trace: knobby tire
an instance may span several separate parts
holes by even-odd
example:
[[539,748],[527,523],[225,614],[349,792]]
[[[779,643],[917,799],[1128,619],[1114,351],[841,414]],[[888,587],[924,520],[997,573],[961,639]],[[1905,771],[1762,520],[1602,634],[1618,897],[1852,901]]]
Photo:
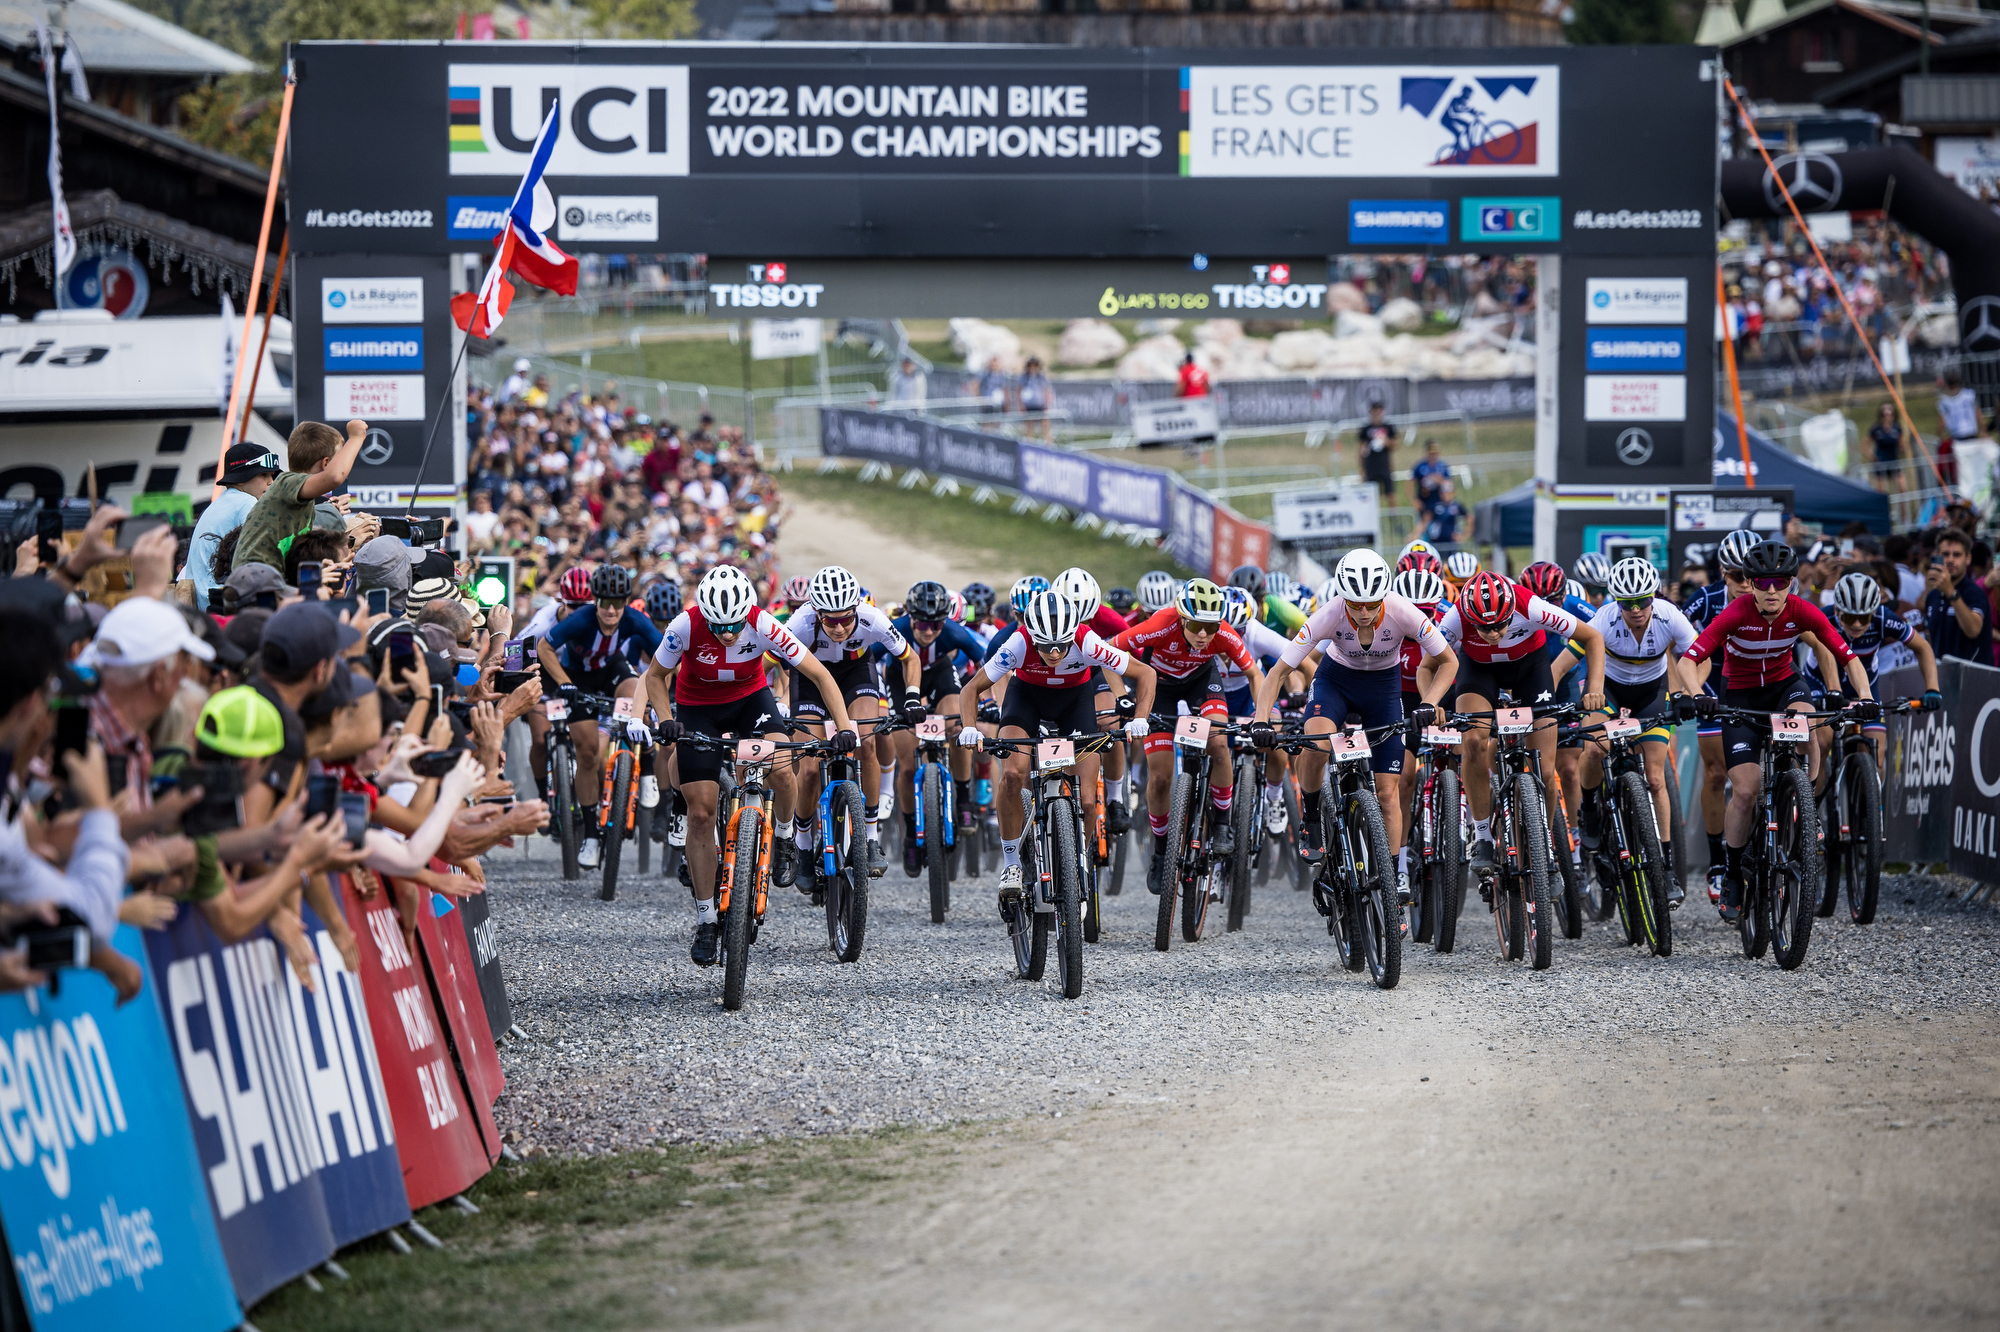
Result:
[[1190,830],[1187,825],[1195,784],[1194,775],[1185,772],[1174,775],[1171,792],[1167,848],[1156,920],[1155,949],[1162,952],[1169,951],[1173,932],[1176,898],[1181,890],[1182,864],[1186,857]]
[[1349,796],[1349,825],[1359,833],[1367,863],[1360,881],[1363,895],[1355,902],[1356,923],[1359,928],[1358,950],[1362,951],[1374,983],[1387,991],[1399,982],[1402,957],[1403,912],[1397,897],[1396,874],[1378,798],[1373,791],[1362,789]]
[[581,871],[578,861],[579,840],[573,789],[573,751],[567,744],[551,747],[551,801],[564,881],[579,880]]
[[604,901],[615,901],[620,859],[624,837],[624,813],[631,796],[634,760],[630,752],[621,752],[617,758],[610,793],[601,793],[601,800],[608,794],[609,802],[606,806],[601,851],[602,880],[599,898]]
[[1668,904],[1670,871],[1659,837],[1654,799],[1643,775],[1628,772],[1619,779],[1618,788],[1625,825],[1632,841],[1632,861],[1625,874],[1633,907],[1634,943],[1644,940],[1655,957],[1672,955],[1672,919]]
[[1770,899],[1774,955],[1781,969],[1794,970],[1806,960],[1820,887],[1818,807],[1812,796],[1809,778],[1799,770],[1782,773],[1776,786],[1777,841],[1787,863],[1784,871],[1773,875]]
[[1447,767],[1439,772],[1433,809],[1434,816],[1435,858],[1426,871],[1434,886],[1436,906],[1433,946],[1438,953],[1453,952],[1457,924],[1462,911],[1466,884],[1459,810],[1460,790],[1457,773]]
[[850,780],[836,784],[830,810],[835,823],[834,844],[838,849],[834,877],[828,882],[825,900],[829,946],[843,964],[858,961],[865,937],[868,887],[867,830],[863,797],[858,785]]
[[756,891],[756,867],[762,810],[746,806],[739,817],[728,909],[723,920],[724,965],[723,1007],[728,1011],[740,1010],[743,1002]]
[[1851,758],[1846,789],[1849,805],[1849,823],[1853,838],[1842,857],[1851,922],[1857,925],[1871,924],[1877,913],[1883,857],[1884,824],[1880,777],[1871,753],[1858,753]]
[[1527,954],[1532,970],[1547,969],[1552,963],[1552,944],[1556,926],[1553,916],[1553,886],[1549,858],[1552,848],[1540,784],[1523,777],[1519,782],[1518,795],[1527,870],[1524,881],[1527,933]]
[[1056,897],[1058,976],[1063,997],[1070,999],[1080,997],[1083,987],[1083,945],[1081,911],[1083,888],[1078,850],[1078,824],[1076,807],[1065,801],[1056,801],[1050,809],[1053,883]]
[[946,845],[943,781],[938,764],[927,764],[922,768],[923,780],[919,796],[925,836],[923,851],[927,870],[931,923],[941,924],[945,921],[950,902],[949,868]]

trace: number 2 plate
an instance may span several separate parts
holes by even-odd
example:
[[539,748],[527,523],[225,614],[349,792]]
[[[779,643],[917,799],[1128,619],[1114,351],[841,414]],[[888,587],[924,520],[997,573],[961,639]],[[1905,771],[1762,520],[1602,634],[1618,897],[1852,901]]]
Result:
[[751,763],[760,762],[770,758],[776,751],[776,742],[766,738],[739,739],[736,749],[736,757],[739,762]]
[[1794,744],[1801,744],[1809,742],[1809,724],[1805,718],[1792,714],[1772,714],[1770,718],[1772,729],[1772,737],[1775,742]]
[[1631,717],[1629,710],[1622,710],[1616,719],[1608,719],[1605,726],[1605,736],[1610,739],[1623,739],[1637,736],[1642,728],[1639,721]]
[[1359,732],[1342,732],[1331,736],[1333,758],[1336,763],[1359,761],[1368,759],[1372,753],[1365,735]]
[[1194,748],[1205,747],[1212,724],[1208,718],[1196,714],[1179,718],[1175,730],[1175,743]]
[[1038,771],[1049,771],[1073,766],[1075,762],[1074,743],[1068,740],[1048,740],[1038,743],[1036,750],[1036,762]]
[[547,699],[544,704],[546,718],[551,721],[558,721],[567,719],[569,715],[569,706],[567,701],[563,699]]
[[917,738],[921,740],[942,742],[946,737],[946,718],[931,715],[920,721],[915,729]]
[[1532,729],[1533,721],[1532,708],[1508,708],[1498,710],[1495,715],[1496,729],[1499,735],[1511,735],[1526,734]]

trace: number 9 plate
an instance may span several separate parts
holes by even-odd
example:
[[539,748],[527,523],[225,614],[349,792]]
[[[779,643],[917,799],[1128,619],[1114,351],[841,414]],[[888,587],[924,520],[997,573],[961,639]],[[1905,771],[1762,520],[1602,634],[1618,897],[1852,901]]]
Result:
[[736,749],[736,757],[739,762],[750,763],[762,762],[770,758],[776,751],[776,743],[768,738],[739,739]]

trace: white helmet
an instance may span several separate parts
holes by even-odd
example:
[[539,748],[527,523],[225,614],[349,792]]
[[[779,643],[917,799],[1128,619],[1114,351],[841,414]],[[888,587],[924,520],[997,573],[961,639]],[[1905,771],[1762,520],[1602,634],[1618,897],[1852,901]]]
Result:
[[1038,645],[1068,645],[1073,643],[1081,621],[1076,604],[1063,594],[1051,590],[1035,593],[1022,613],[1021,622],[1031,639]]
[[1583,584],[1572,578],[1566,581],[1564,591],[1565,599],[1575,599],[1588,602],[1587,591]]
[[1139,580],[1136,591],[1140,605],[1149,615],[1170,606],[1177,598],[1179,583],[1169,572],[1155,570],[1147,573]]
[[1314,610],[1322,607],[1341,595],[1338,577],[1329,577],[1318,586],[1314,594]]
[[1396,575],[1393,585],[1394,591],[1420,607],[1429,608],[1445,598],[1446,589],[1441,576],[1430,570],[1412,569]]
[[1079,567],[1072,567],[1065,570],[1052,581],[1050,589],[1068,597],[1077,605],[1080,622],[1089,622],[1102,605],[1102,594],[1097,580],[1087,571]]
[[1881,585],[1870,575],[1860,572],[1852,572],[1842,577],[1834,588],[1834,606],[1839,614],[1859,618],[1873,616],[1880,607],[1883,599]]
[[1275,596],[1283,600],[1294,600],[1302,589],[1292,577],[1280,571],[1273,570],[1267,572],[1266,587],[1266,595]]
[[717,565],[704,575],[696,589],[695,602],[705,621],[711,624],[739,624],[746,620],[757,601],[756,589],[750,579],[739,569],[728,565]]
[[1372,549],[1360,548],[1351,551],[1340,560],[1336,568],[1335,577],[1341,596],[1351,601],[1380,602],[1391,589],[1392,574],[1388,564]]
[[1239,586],[1232,585],[1223,588],[1225,622],[1240,635],[1247,627],[1251,613],[1251,598],[1247,590]]
[[1435,545],[1420,537],[1412,540],[1405,545],[1399,553],[1397,563],[1400,564],[1403,559],[1415,552],[1422,552],[1437,556]]
[[1744,566],[1744,558],[1750,550],[1762,543],[1763,539],[1759,534],[1749,529],[1735,529],[1723,538],[1718,549],[1718,561],[1724,569],[1741,570]]
[[1619,561],[1611,568],[1606,586],[1610,597],[1619,600],[1656,596],[1661,583],[1659,572],[1649,560],[1637,557],[1630,557]]
[[838,613],[853,609],[862,599],[862,590],[854,575],[842,566],[833,565],[824,567],[812,576],[809,585],[809,598],[816,611]]
[[1470,580],[1480,569],[1480,562],[1477,555],[1470,551],[1461,550],[1453,553],[1444,560],[1445,569],[1452,579],[1462,582]]

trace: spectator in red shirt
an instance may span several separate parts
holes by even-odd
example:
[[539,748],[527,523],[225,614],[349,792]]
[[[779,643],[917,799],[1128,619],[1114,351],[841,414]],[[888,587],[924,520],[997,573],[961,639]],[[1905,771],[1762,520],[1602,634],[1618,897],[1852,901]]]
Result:
[[1183,398],[1208,396],[1211,390],[1210,377],[1196,362],[1194,352],[1187,352],[1180,367],[1177,396]]

